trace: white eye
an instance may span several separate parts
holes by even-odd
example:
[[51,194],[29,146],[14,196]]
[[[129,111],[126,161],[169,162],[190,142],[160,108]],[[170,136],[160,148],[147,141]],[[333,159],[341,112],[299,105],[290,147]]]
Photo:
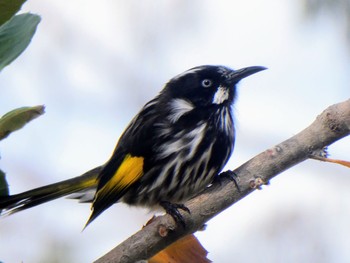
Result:
[[202,86],[206,88],[210,87],[212,85],[212,81],[209,79],[204,79],[202,82]]

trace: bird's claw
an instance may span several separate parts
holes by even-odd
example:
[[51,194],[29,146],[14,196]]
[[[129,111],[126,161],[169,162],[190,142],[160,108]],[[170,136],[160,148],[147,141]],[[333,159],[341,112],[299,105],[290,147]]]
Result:
[[241,190],[238,183],[239,179],[237,174],[233,171],[229,170],[221,173],[216,177],[216,179],[219,183],[221,186],[221,179],[223,178],[227,178],[232,181],[233,181],[239,193],[241,193]]
[[190,210],[183,204],[179,204],[173,203],[167,201],[163,201],[159,204],[165,209],[166,213],[173,217],[176,223],[180,223],[185,229],[186,225],[186,224],[183,217],[179,211],[179,209],[180,209],[190,214]]

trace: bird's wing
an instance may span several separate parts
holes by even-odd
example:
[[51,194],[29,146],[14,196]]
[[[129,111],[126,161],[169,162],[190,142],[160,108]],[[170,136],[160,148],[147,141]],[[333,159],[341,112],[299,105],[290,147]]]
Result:
[[155,122],[156,117],[154,114],[155,101],[150,101],[132,121],[121,137],[110,159],[105,165],[100,174],[98,180],[99,180],[96,193],[92,205],[92,213],[86,225],[86,226],[90,223],[105,210],[120,199],[128,190],[128,189],[144,175],[144,161],[151,153],[150,137],[152,133],[152,128]]

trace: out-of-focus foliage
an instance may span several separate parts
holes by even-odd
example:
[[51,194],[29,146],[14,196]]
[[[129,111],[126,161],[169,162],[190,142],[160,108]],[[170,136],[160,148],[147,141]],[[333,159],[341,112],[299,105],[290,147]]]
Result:
[[24,107],[18,108],[7,113],[4,116],[0,118],[0,140],[7,137],[10,133],[17,130],[21,128],[27,123],[32,120],[43,114],[45,108],[42,104],[37,106],[31,107]]
[[[26,48],[29,44],[33,36],[40,21],[40,17],[36,15],[28,13],[14,16],[20,9],[25,0],[0,0],[0,71],[18,57]],[[28,122],[44,113],[44,106],[40,105],[40,106],[18,108],[9,112],[0,118],[0,140],[7,137],[10,133],[23,127]],[[0,196],[4,196],[9,195],[9,189],[4,172],[0,169]]]
[[339,26],[344,30],[348,42],[350,43],[350,0],[303,0],[304,5],[304,12],[308,18],[314,18],[318,16],[324,15],[326,14],[333,17],[335,22],[337,22]]
[[208,253],[201,244],[196,237],[192,233],[180,239],[163,250],[158,253],[150,259],[149,259],[148,263],[189,263],[193,262],[202,263],[206,263],[213,262],[206,257]]
[[0,27],[0,70],[1,70],[8,65],[20,55],[26,48],[29,44],[36,30],[37,26],[40,21],[40,17],[33,14],[27,13],[25,14],[17,15],[13,17],[5,23]]
[[[5,138],[12,132],[22,128],[25,124],[43,114],[45,108],[42,104],[38,106],[30,107],[23,107],[10,111],[0,118],[0,140]],[[0,170],[0,196],[4,196],[9,195],[9,191],[8,184],[6,180],[5,174]],[[1,209],[0,212],[1,214]]]
[[[0,197],[3,196],[8,196],[9,194],[9,189],[8,184],[6,180],[5,174],[1,169],[0,171]],[[0,215],[2,211],[0,208]],[[1,263],[1,260],[0,262]]]
[[26,0],[0,0],[0,25],[4,24],[7,21],[19,11],[22,5],[25,1]]
[[334,163],[345,166],[346,167],[350,168],[350,163],[349,161],[334,159],[327,158],[323,158],[320,160],[327,162]]
[[[0,170],[0,196],[7,196],[9,193],[8,185],[6,180],[5,178],[5,174],[4,172]],[[1,209],[0,212],[1,214]]]
[[[201,263],[208,263],[213,262],[207,258],[208,252],[202,245],[199,241],[194,234],[190,234],[178,240],[159,252],[147,261],[149,263],[190,263],[194,262]],[[162,237],[168,234],[168,229],[163,232],[159,229],[159,233]],[[146,226],[153,222],[156,218],[154,215],[146,224]]]

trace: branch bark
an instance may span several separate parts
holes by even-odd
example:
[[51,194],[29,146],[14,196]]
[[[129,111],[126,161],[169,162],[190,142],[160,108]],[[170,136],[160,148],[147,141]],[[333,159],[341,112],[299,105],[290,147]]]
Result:
[[205,223],[216,215],[263,185],[268,183],[270,179],[293,166],[309,158],[313,151],[321,149],[350,134],[350,99],[348,100],[331,106],[322,112],[311,125],[296,135],[277,145],[261,153],[242,165],[234,171],[238,179],[239,191],[234,183],[227,178],[223,178],[222,183],[215,183],[201,194],[185,204],[190,210],[192,214],[182,213],[185,220],[186,226],[185,230],[181,225],[176,225],[171,216],[165,215],[157,218],[151,223],[133,235],[96,261],[96,263],[117,262],[135,262],[149,258],[180,238],[186,235],[194,232],[200,229]]

